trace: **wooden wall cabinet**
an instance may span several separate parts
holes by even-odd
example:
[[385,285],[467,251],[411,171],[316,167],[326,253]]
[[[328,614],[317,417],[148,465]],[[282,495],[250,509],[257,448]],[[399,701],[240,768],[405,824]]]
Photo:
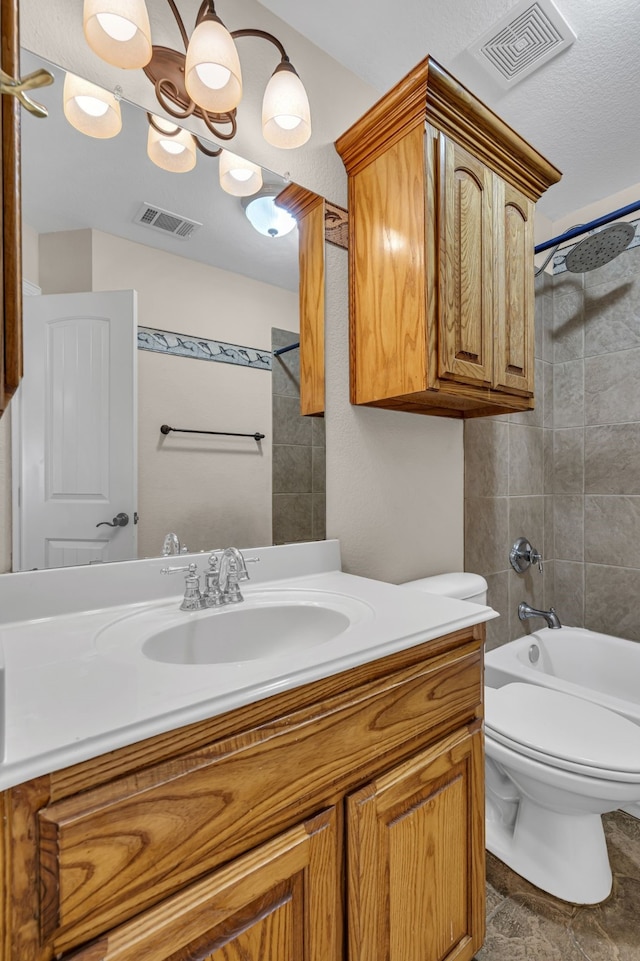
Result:
[[174,961],[178,959],[315,961],[471,961],[484,938],[484,765],[481,727],[483,625],[461,631],[337,675],[34,780],[0,794],[0,914],[3,961]]
[[335,143],[349,176],[349,208],[351,403],[465,418],[533,408],[534,326],[533,218],[535,201],[561,174],[545,159],[432,59],[428,57]]
[[299,232],[299,310],[300,334],[300,415],[323,415],[325,404],[324,322],[325,318],[325,266],[324,254],[325,232],[325,202],[323,197],[292,182],[278,195],[277,204],[284,207],[297,219]]

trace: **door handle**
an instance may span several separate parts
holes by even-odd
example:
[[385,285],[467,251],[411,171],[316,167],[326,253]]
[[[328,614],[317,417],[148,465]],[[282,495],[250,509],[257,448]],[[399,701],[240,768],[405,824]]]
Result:
[[126,526],[129,522],[129,517],[127,513],[121,512],[114,517],[112,522],[107,521],[96,524],[96,527],[103,526],[118,527],[122,527]]

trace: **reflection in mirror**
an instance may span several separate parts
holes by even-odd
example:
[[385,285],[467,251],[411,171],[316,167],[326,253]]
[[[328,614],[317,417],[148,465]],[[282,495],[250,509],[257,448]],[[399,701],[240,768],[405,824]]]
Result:
[[[25,297],[25,380],[13,419],[14,505],[20,488],[20,511],[14,510],[14,570],[161,554],[166,533],[173,531],[189,550],[272,544],[272,446],[279,428],[272,420],[271,329],[295,343],[298,328],[297,230],[275,239],[258,233],[248,221],[240,199],[222,192],[218,180],[218,159],[198,153],[195,169],[178,175],[161,170],[147,157],[148,120],[145,112],[121,101],[122,131],[111,140],[98,140],[79,133],[62,116],[63,72],[54,68],[57,83],[41,95],[51,113],[47,122],[23,122],[23,207],[24,259]],[[296,376],[293,351],[276,362],[286,397]],[[280,189],[284,181],[263,170],[264,184]],[[42,61],[24,52],[24,70],[36,69]],[[280,429],[280,439],[297,436],[291,425]],[[319,446],[319,431],[309,424],[307,431]],[[112,525],[121,512],[129,523]],[[162,434],[162,424],[179,429]]]

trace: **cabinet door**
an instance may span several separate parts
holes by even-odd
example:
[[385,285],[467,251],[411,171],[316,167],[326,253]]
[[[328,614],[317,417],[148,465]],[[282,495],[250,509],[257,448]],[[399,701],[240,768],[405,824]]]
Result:
[[491,386],[493,373],[493,349],[492,326],[493,298],[492,285],[493,263],[493,173],[477,159],[449,138],[439,133],[439,184],[438,215],[439,273],[438,306],[438,376],[473,385]]
[[493,275],[494,281],[494,317],[495,329],[494,384],[495,388],[511,390],[533,395],[534,385],[534,309],[533,228],[534,204],[515,188],[494,174],[494,222],[495,226]]
[[350,961],[469,961],[484,939],[484,816],[482,733],[465,728],[389,772],[348,798],[348,896]]
[[332,808],[281,835],[202,880],[68,957],[70,961],[230,961],[338,961],[342,958],[342,923],[338,813]]

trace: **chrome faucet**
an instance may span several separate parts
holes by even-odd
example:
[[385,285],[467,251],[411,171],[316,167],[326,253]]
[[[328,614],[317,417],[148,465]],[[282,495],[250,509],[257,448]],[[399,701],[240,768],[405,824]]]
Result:
[[170,532],[165,536],[162,551],[162,556],[167,556],[178,555],[182,553],[187,553],[188,549],[186,546],[181,546],[179,539],[176,533]]
[[246,559],[238,548],[226,548],[218,559],[218,552],[212,552],[209,557],[209,566],[204,576],[205,584],[204,592],[200,590],[200,580],[195,563],[180,567],[166,567],[161,569],[161,574],[171,574],[186,571],[185,591],[180,610],[189,611],[197,611],[205,608],[216,607],[231,603],[241,603],[244,599],[239,587],[239,582],[250,578],[245,564],[249,562],[257,563],[260,557]]
[[546,620],[547,626],[551,629],[559,629],[562,625],[553,607],[547,611],[539,610],[533,608],[525,602],[520,602],[518,609],[518,616],[521,621],[536,616],[541,616]]
[[222,603],[238,603],[243,601],[243,597],[240,591],[239,582],[249,579],[245,559],[241,551],[236,548],[229,547],[224,550],[220,562],[218,576],[218,584],[222,597]]

